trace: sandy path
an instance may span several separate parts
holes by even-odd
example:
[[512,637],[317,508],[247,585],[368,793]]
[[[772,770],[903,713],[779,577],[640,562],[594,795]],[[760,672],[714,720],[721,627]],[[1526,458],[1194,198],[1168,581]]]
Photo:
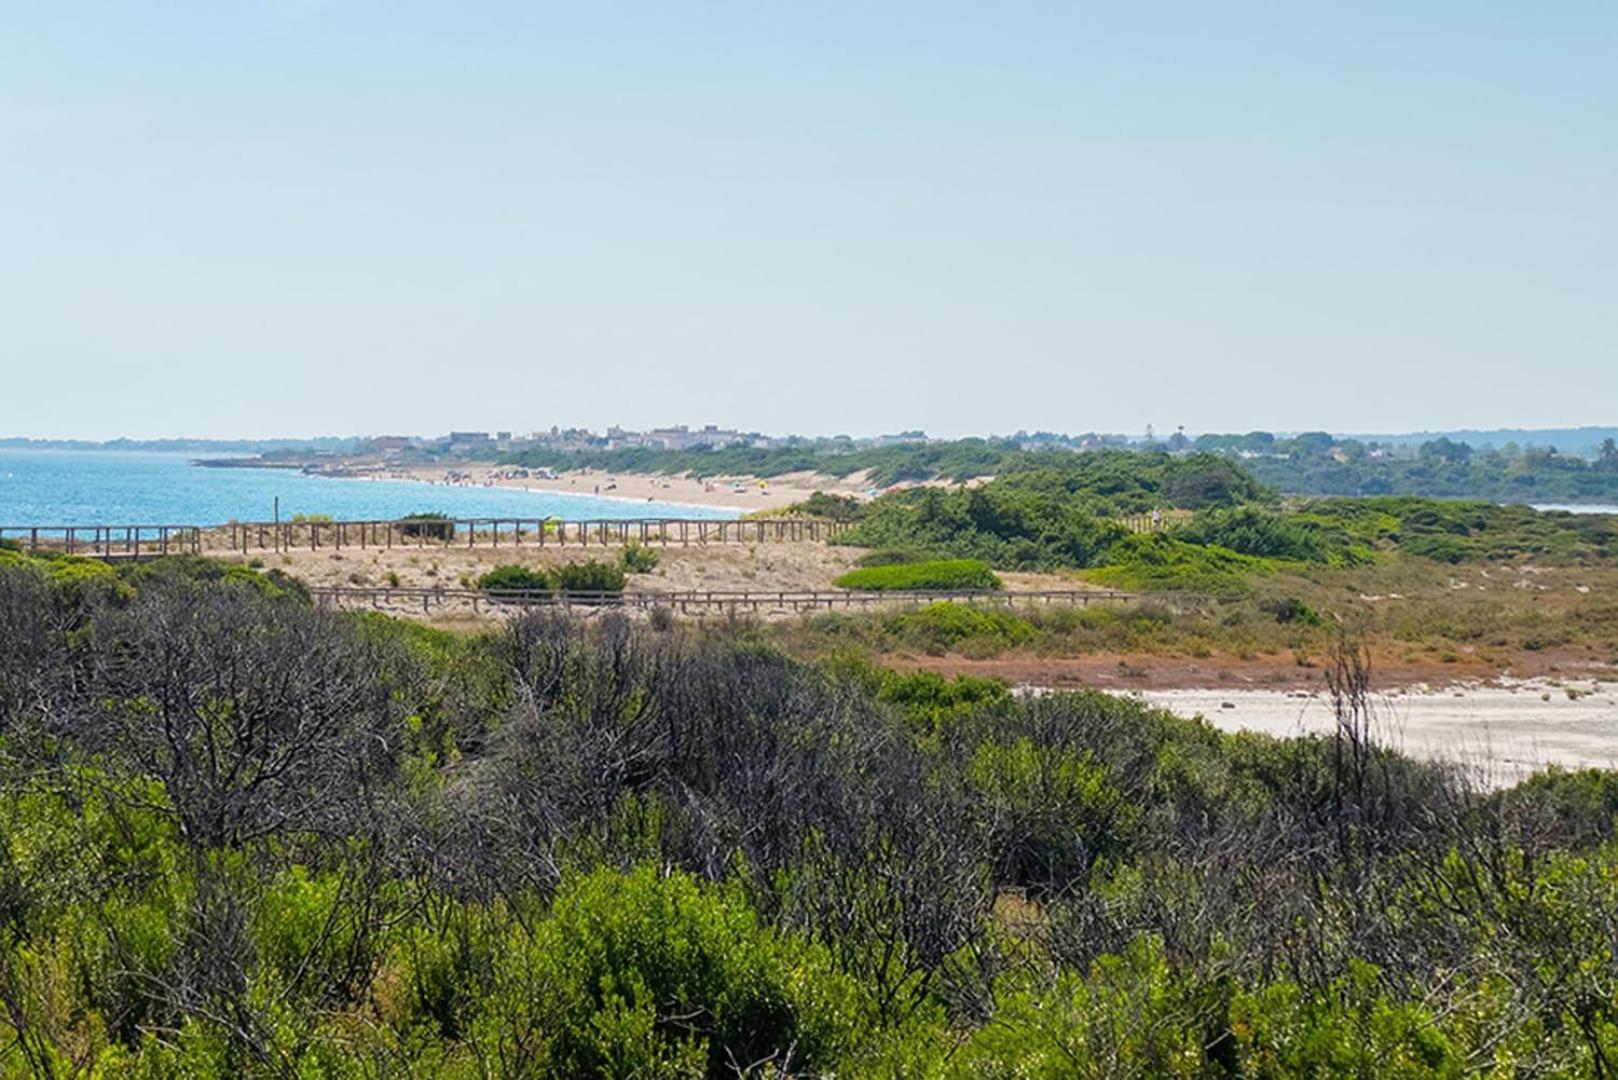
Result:
[[[1508,784],[1548,765],[1611,768],[1618,764],[1618,686],[1612,683],[1531,681],[1493,685],[1468,685],[1439,689],[1412,688],[1379,697],[1376,722],[1383,740],[1421,759],[1457,761],[1477,769],[1480,778],[1491,784]],[[1201,716],[1222,730],[1246,730],[1278,736],[1332,732],[1334,723],[1329,696],[1304,691],[1175,689],[1138,692],[1130,695],[1188,717]]]

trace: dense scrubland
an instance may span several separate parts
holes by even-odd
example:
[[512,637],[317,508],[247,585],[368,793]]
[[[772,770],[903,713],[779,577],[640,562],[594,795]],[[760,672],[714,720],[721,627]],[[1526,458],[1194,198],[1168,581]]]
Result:
[[[1014,471],[972,486],[912,488],[863,503],[823,495],[801,509],[855,522],[838,541],[870,548],[862,563],[976,559],[997,571],[1039,571],[1144,594],[1141,603],[1118,607],[989,610],[957,604],[867,615],[829,615],[778,630],[778,638],[801,655],[822,656],[848,646],[880,654],[1070,657],[1103,652],[1168,654],[1220,660],[1266,658],[1310,668],[1346,626],[1386,660],[1451,665],[1473,677],[1527,668],[1542,673],[1567,659],[1576,668],[1618,665],[1618,607],[1609,599],[1618,582],[1618,516],[1535,511],[1528,506],[1405,497],[1280,499],[1223,457],[1100,453],[1067,456],[1068,466]],[[1140,512],[1147,507],[1169,511],[1156,531],[1139,531]]]
[[[1537,559],[1563,564],[1610,564],[1618,559],[1618,517],[1537,511],[1525,506],[1398,497],[1278,500],[1232,463],[1216,457],[1133,454],[1070,454],[1068,465],[1011,472],[975,486],[913,488],[888,494],[866,504],[820,503],[821,512],[840,512],[857,522],[843,542],[921,555],[980,558],[1000,569],[1085,569],[1097,580],[1161,588],[1239,589],[1256,575],[1289,567],[1363,566],[1386,556],[1411,556],[1435,563]],[[1119,518],[1163,509],[1191,511],[1189,518],[1165,519],[1157,532],[1130,530]]]
[[1618,502],[1618,449],[1608,437],[1591,458],[1573,453],[1559,453],[1552,447],[1524,448],[1514,445],[1480,448],[1444,437],[1421,444],[1414,452],[1316,433],[1279,440],[1262,432],[1251,435],[1198,438],[1196,448],[1241,455],[1244,465],[1262,482],[1284,492],[1323,495],[1409,495],[1534,503]]
[[1046,440],[986,439],[904,443],[856,450],[838,440],[805,440],[796,445],[773,449],[744,447],[700,448],[679,451],[633,448],[572,451],[528,450],[506,459],[509,463],[558,469],[589,467],[626,472],[679,473],[772,477],[808,471],[841,478],[862,474],[875,487],[918,481],[962,481],[1049,468],[1067,469],[1074,457],[1113,460],[1120,454],[1141,453],[1156,461],[1166,455],[1211,455],[1238,463],[1262,483],[1287,495],[1400,495],[1533,503],[1618,502],[1618,447],[1608,438],[1592,457],[1541,447],[1505,446],[1478,448],[1442,436],[1413,448],[1312,433],[1280,438],[1265,431],[1242,435],[1205,435],[1191,441],[1183,436],[1134,448],[1084,451],[1051,448]]
[[15,1076],[1067,1076],[1609,1075],[1618,1061],[1618,783],[1609,773],[1546,774],[1509,790],[1483,794],[1458,772],[1409,760],[1378,746],[1361,653],[1345,642],[1330,665],[1341,721],[1332,739],[1238,737],[1098,693],[1018,697],[998,682],[891,673],[845,656],[807,665],[772,650],[757,631],[531,613],[485,635],[453,636],[399,621],[315,610],[289,580],[191,559],[124,568],[0,553],[0,1068]]

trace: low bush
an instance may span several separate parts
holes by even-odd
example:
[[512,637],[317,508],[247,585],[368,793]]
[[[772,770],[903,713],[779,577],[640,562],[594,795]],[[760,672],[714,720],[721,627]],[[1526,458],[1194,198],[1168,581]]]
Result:
[[1276,622],[1283,624],[1297,624],[1307,626],[1320,626],[1323,621],[1320,615],[1297,597],[1285,596],[1261,603],[1259,608],[1275,618]]
[[501,1026],[515,1027],[517,1021],[542,1018],[555,1076],[730,1076],[736,1062],[788,1060],[797,1068],[829,1071],[864,1031],[861,987],[837,971],[825,947],[763,927],[739,888],[701,887],[690,875],[643,867],[627,874],[601,868],[565,884],[547,917],[530,940],[516,936],[514,953],[498,962],[513,972],[511,983],[537,992],[537,1000],[514,999],[512,1015],[496,1016]]
[[497,567],[476,579],[478,588],[486,590],[513,590],[617,593],[623,590],[627,581],[625,571],[616,564],[592,560],[587,562],[568,564],[556,568],[534,567],[510,564]]
[[1098,583],[1120,588],[1158,590],[1181,590],[1223,595],[1239,594],[1248,588],[1248,576],[1272,570],[1273,561],[1238,553],[1221,547],[1200,546],[1162,534],[1131,534],[1114,543],[1087,577]]
[[554,573],[544,568],[529,567],[508,563],[485,573],[477,579],[477,587],[484,590],[513,590],[554,591],[557,586],[557,579]]
[[1037,634],[1028,620],[1007,611],[978,608],[965,604],[942,601],[913,611],[901,612],[888,616],[882,628],[903,645],[938,654],[970,642],[980,652],[992,653],[1033,642]]
[[651,548],[636,544],[630,544],[620,552],[619,564],[626,573],[651,573],[658,567],[660,559],[658,552]]
[[986,563],[970,559],[928,561],[870,566],[848,572],[836,580],[837,586],[848,589],[883,591],[933,590],[998,590],[1004,586]]
[[779,517],[781,513],[816,517],[841,522],[857,521],[862,516],[865,503],[851,496],[840,496],[817,491],[803,502],[787,507],[784,511],[770,515]]
[[921,735],[937,735],[947,728],[968,718],[983,708],[1001,705],[1012,700],[1011,688],[1002,680],[962,675],[950,678],[936,672],[922,671],[907,673],[882,670],[875,682],[876,700],[900,707],[914,730]]
[[568,564],[557,569],[556,574],[558,585],[563,591],[595,592],[621,592],[626,584],[626,574],[620,566],[594,560],[588,562]]

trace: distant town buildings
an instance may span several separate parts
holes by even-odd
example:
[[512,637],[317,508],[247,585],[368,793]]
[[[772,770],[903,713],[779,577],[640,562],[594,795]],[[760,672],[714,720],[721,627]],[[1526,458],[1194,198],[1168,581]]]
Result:
[[[613,425],[600,432],[580,427],[552,427],[521,433],[510,431],[456,430],[435,439],[380,435],[365,442],[365,450],[382,456],[415,451],[428,455],[467,459],[533,449],[568,452],[636,448],[671,451],[717,450],[740,447],[773,450],[787,448],[836,452],[938,442],[924,430],[916,429],[870,436],[778,436],[709,424],[698,426],[679,424],[639,430]],[[989,442],[1015,445],[1023,449],[1079,451],[1150,446],[1181,454],[1208,448],[1186,436],[1182,428],[1164,442],[1142,444],[1140,437],[1092,432],[1078,435],[1045,431],[1019,431],[1012,435],[987,437]],[[1243,457],[1273,454],[1269,446],[1232,445],[1219,447],[1220,451]]]
[[388,436],[377,436],[370,439],[365,443],[365,449],[371,452],[385,454],[393,454],[408,450],[414,445],[415,441],[412,437],[400,435],[390,435]]
[[452,431],[449,435],[448,441],[451,448],[468,449],[479,449],[492,448],[495,440],[487,431]]

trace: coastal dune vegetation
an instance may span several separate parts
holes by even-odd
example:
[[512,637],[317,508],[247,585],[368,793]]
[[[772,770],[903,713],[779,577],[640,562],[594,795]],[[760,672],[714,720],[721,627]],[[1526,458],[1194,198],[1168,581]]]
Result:
[[1339,720],[1334,736],[1290,739],[1235,735],[1097,692],[1019,696],[997,681],[890,672],[842,653],[815,664],[790,659],[746,624],[706,628],[529,611],[486,633],[452,635],[397,620],[317,609],[289,579],[190,558],[117,567],[0,552],[0,1071],[48,1076],[1253,1076],[1610,1075],[1618,1059],[1618,780],[1609,772],[1549,773],[1489,792],[1458,769],[1413,761],[1382,743],[1363,650],[1341,639],[1327,665]]
[[1255,576],[1290,567],[1338,568],[1365,565],[1384,558],[1411,557],[1430,563],[1499,562],[1528,558],[1567,564],[1608,565],[1618,558],[1618,518],[1481,502],[1395,497],[1282,500],[1224,459],[1119,454],[1102,459],[1069,454],[1069,467],[1012,472],[973,486],[915,488],[889,493],[859,507],[838,542],[932,558],[975,558],[1003,570],[1085,570],[1095,582],[1220,593],[1243,589]]
[[1552,446],[1487,445],[1476,447],[1458,439],[1439,437],[1415,444],[1336,437],[1320,431],[1284,437],[1261,431],[1237,435],[1174,436],[1165,441],[1121,446],[1123,440],[1089,436],[1083,443],[1114,444],[1076,451],[1071,441],[1052,435],[907,442],[860,448],[836,439],[802,440],[776,448],[732,446],[666,450],[648,447],[559,450],[539,448],[525,450],[503,459],[508,464],[560,470],[593,468],[616,472],[771,477],[808,472],[840,479],[858,477],[873,488],[932,481],[961,482],[1047,468],[1070,469],[1077,458],[1099,472],[1117,468],[1132,455],[1143,458],[1154,469],[1167,460],[1216,458],[1240,466],[1260,483],[1288,495],[1406,496],[1482,499],[1500,502],[1618,504],[1618,447],[1610,437],[1587,452],[1559,452]]

